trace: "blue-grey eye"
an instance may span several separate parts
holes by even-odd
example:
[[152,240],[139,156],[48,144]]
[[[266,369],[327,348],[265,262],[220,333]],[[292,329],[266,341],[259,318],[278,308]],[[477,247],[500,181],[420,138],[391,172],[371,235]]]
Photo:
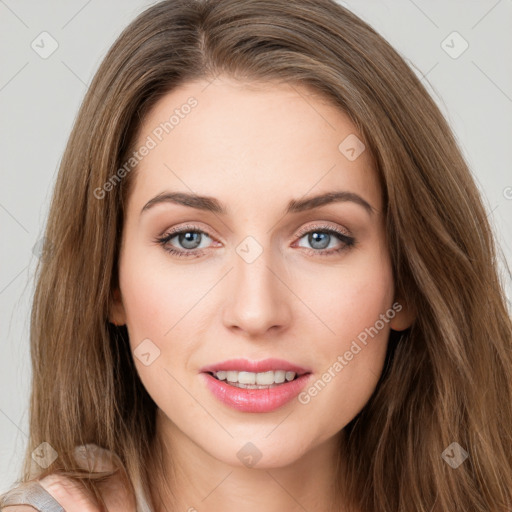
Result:
[[308,241],[314,249],[324,249],[328,247],[331,236],[329,233],[319,232],[314,231],[308,235]]
[[198,232],[191,231],[187,231],[179,234],[177,236],[179,243],[183,248],[190,249],[195,249],[199,246],[201,241],[202,233]]
[[[211,240],[210,236],[204,232],[199,230],[190,230],[186,230],[178,231],[170,235],[166,238],[166,242],[173,246],[175,245],[170,242],[174,239],[177,239],[179,244],[177,249],[184,248],[182,249],[192,250],[197,249],[201,243],[201,242]],[[204,246],[200,248],[208,247],[203,245]]]

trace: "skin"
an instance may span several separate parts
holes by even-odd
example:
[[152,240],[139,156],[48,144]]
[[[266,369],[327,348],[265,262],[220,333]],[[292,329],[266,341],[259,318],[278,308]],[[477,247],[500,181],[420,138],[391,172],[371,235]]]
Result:
[[[382,211],[382,194],[369,150],[351,162],[337,147],[350,133],[362,138],[346,114],[309,89],[298,85],[245,84],[222,76],[211,82],[189,82],[160,99],[141,124],[136,147],[142,146],[153,131],[192,96],[199,102],[138,164],[124,222],[119,267],[119,285],[110,312],[111,322],[127,325],[132,351],[149,338],[152,361],[147,365],[133,357],[141,380],[158,407],[157,434],[167,447],[165,476],[175,474],[175,485],[160,486],[156,478],[151,492],[162,502],[158,510],[267,512],[332,510],[335,502],[334,481],[337,442],[345,427],[367,403],[382,372],[390,329],[403,330],[410,326],[414,316],[395,293]],[[217,400],[205,386],[200,367],[239,356],[258,361],[270,357],[282,358],[311,370],[310,384],[317,382],[350,348],[353,341],[397,302],[403,307],[349,362],[305,405],[295,399],[271,413],[237,412]],[[160,203],[140,213],[148,201],[166,190],[212,196],[227,206],[227,216],[170,203]],[[332,203],[312,210],[282,215],[289,201],[337,190],[356,193],[372,206],[372,214],[353,201]],[[45,486],[69,512],[97,510],[82,491],[50,477]],[[207,234],[199,235],[200,248],[193,250],[176,236],[166,244],[184,252],[203,252],[197,257],[176,257],[154,240],[188,223]],[[136,509],[115,481],[103,491],[110,512]],[[246,467],[236,455],[249,441],[256,446],[262,457],[254,467]],[[249,264],[236,250],[248,235],[263,252]],[[325,227],[337,229],[356,240],[350,247],[332,233],[324,246],[306,233],[325,233]],[[167,488],[174,490],[174,502]]]

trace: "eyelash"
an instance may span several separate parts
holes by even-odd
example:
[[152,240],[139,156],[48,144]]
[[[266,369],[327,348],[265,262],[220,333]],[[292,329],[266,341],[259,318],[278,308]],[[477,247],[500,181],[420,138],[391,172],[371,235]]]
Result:
[[[318,225],[301,230],[295,235],[299,240],[305,235],[313,232],[322,233],[326,233],[330,235],[335,235],[344,245],[337,249],[333,250],[319,250],[304,248],[311,254],[318,256],[331,256],[342,252],[354,246],[356,242],[354,238],[345,234],[339,230],[330,226],[324,225]],[[210,238],[213,238],[208,233],[196,226],[192,225],[188,225],[178,229],[167,233],[162,236],[155,239],[155,242],[161,245],[165,251],[176,257],[199,257],[204,254],[204,250],[199,249],[191,250],[178,250],[168,245],[170,241],[178,235],[190,232],[205,234]]]

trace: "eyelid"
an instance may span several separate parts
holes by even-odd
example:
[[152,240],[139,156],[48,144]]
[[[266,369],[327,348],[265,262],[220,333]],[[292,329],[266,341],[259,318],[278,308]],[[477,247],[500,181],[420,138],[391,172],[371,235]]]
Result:
[[347,237],[353,237],[349,230],[343,227],[336,225],[327,223],[330,221],[317,221],[313,223],[306,225],[299,229],[294,236],[297,237],[301,237],[306,234],[315,229],[322,230],[332,230]]
[[176,226],[172,228],[165,229],[159,236],[158,238],[168,237],[174,234],[180,233],[184,231],[197,231],[208,235],[211,239],[215,238],[210,234],[210,230],[200,226],[200,225],[189,223],[184,223],[186,224]]

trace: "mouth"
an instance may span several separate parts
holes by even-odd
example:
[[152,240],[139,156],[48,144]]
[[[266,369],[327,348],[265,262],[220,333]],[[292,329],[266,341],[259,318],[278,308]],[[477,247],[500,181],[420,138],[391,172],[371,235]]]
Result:
[[270,358],[258,361],[241,358],[222,361],[199,369],[207,388],[218,401],[231,408],[241,412],[254,413],[265,413],[274,411],[290,403],[304,388],[313,378],[312,369],[300,366],[283,359]]
[[201,369],[201,372],[209,375],[218,381],[222,382],[230,386],[246,389],[270,389],[276,387],[285,385],[311,373],[310,370],[281,359],[270,358],[262,361],[252,361],[245,359],[233,359],[210,365]]

